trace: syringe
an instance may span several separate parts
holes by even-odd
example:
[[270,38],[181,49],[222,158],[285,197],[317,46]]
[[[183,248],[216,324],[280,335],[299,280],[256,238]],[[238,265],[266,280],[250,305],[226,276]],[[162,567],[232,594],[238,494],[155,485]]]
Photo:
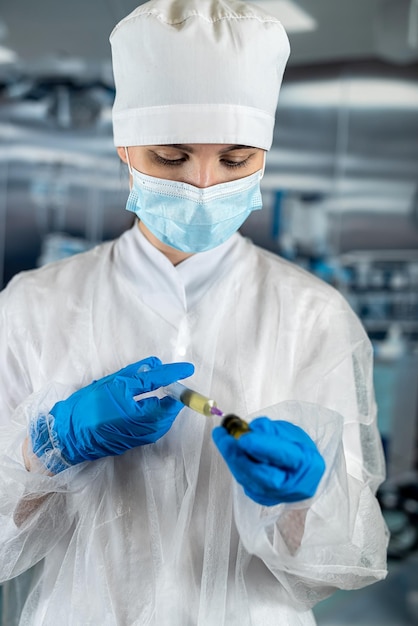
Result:
[[178,382],[175,382],[162,388],[162,391],[167,395],[181,402],[186,406],[197,412],[209,417],[215,415],[222,416],[223,412],[217,408],[216,402],[212,400]]
[[[162,388],[163,393],[181,402],[186,406],[197,412],[209,417],[216,415],[223,416],[223,412],[218,408],[215,401],[210,399],[178,382],[176,382]],[[231,435],[237,439],[246,433],[250,431],[250,427],[246,421],[235,415],[230,414],[223,417],[222,424]]]

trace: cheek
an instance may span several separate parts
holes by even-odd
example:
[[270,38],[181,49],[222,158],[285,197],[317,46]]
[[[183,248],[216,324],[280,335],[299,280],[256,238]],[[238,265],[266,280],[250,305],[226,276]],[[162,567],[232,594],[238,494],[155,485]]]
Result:
[[133,158],[131,158],[131,164],[134,169],[144,174],[153,175],[147,158],[145,158],[142,156],[137,156]]
[[131,166],[136,170],[145,174],[148,174],[148,170],[150,169],[150,163],[149,158],[146,152],[141,149],[141,147],[134,146],[128,148],[129,161]]

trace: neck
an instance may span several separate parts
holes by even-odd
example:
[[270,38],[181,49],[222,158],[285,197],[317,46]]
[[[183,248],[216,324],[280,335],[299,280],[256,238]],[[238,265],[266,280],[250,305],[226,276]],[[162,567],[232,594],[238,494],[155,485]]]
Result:
[[170,262],[175,266],[179,264],[186,259],[193,255],[193,253],[187,253],[176,249],[162,242],[145,226],[143,222],[138,221],[138,226],[142,233],[153,246],[165,255]]

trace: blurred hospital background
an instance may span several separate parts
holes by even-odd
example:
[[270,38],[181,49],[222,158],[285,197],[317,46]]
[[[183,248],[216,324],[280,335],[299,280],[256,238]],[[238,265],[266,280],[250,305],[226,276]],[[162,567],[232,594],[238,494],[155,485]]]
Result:
[[[253,0],[281,18],[289,34],[292,50],[280,97],[273,148],[268,156],[263,185],[265,209],[252,215],[241,231],[259,244],[305,267],[342,291],[360,317],[375,347],[375,392],[379,409],[379,425],[387,460],[388,476],[378,496],[391,533],[388,579],[371,587],[355,592],[340,592],[314,609],[319,626],[402,626],[418,624],[418,0]],[[108,37],[115,23],[142,2],[135,0],[0,0],[0,284],[4,287],[14,274],[81,251],[118,235],[132,224],[132,217],[124,208],[128,192],[127,171],[119,162],[112,143],[111,110],[114,94]],[[2,589],[3,626],[19,600]]]

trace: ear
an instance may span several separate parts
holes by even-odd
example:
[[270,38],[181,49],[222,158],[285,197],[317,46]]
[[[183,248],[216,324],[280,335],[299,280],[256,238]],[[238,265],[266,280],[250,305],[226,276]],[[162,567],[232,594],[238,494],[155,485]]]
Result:
[[123,162],[127,164],[126,152],[125,147],[117,147],[117,152],[119,157]]

